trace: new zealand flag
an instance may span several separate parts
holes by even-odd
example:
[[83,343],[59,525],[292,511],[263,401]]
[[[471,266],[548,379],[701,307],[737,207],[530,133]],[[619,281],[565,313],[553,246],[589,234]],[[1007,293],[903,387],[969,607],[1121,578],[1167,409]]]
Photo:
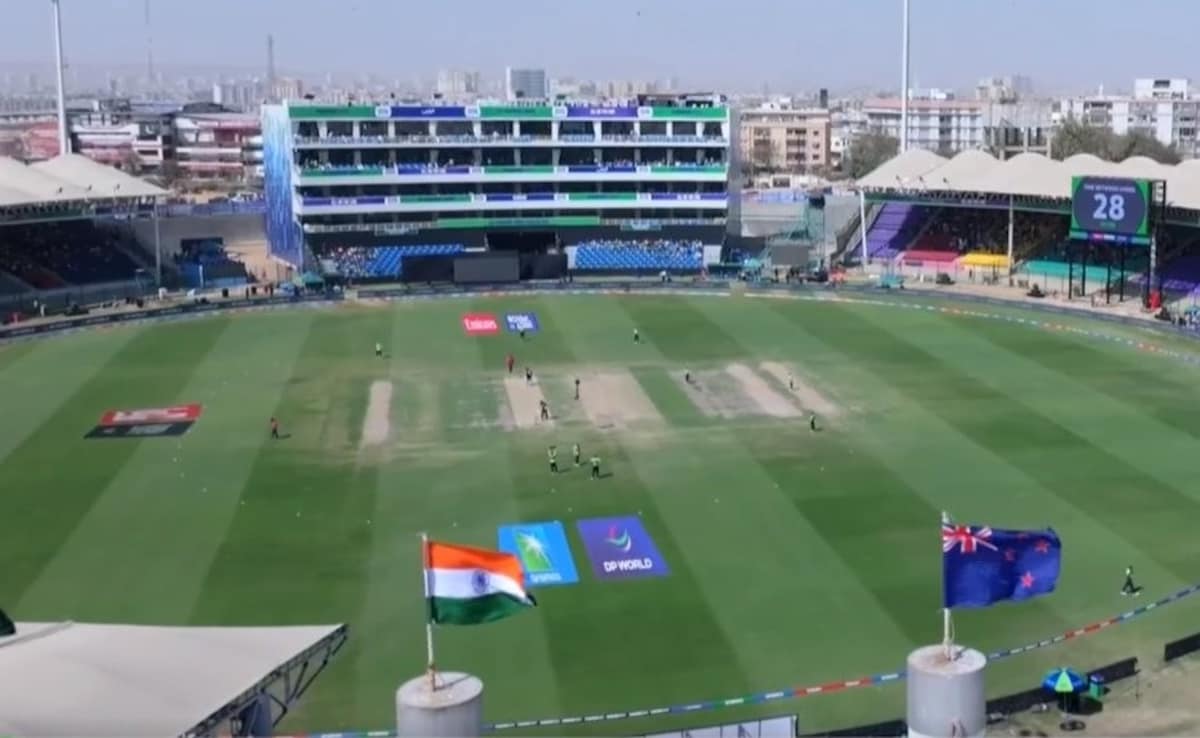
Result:
[[1054,591],[1060,570],[1061,542],[1054,530],[1032,531],[1004,530],[942,523],[942,540],[944,584],[944,607],[984,607],[1003,600],[1023,600]]

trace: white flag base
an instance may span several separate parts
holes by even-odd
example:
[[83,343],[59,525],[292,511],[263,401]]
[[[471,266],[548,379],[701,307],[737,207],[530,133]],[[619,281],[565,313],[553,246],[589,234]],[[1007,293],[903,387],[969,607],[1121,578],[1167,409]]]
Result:
[[977,738],[985,735],[987,724],[984,674],[988,658],[981,652],[955,644],[953,658],[947,658],[945,644],[921,647],[910,654],[907,661],[907,713],[908,737],[913,738]]
[[396,713],[397,735],[401,738],[478,738],[483,733],[483,681],[471,675],[455,672],[436,672],[436,688],[432,688],[428,673],[404,682],[396,692]]

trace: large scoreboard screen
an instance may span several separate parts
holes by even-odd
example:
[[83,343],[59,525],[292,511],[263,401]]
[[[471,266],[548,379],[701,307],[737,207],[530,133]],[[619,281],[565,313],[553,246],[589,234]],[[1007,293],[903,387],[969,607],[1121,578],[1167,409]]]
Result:
[[1123,245],[1149,245],[1151,240],[1150,218],[1151,202],[1151,184],[1149,180],[1087,176],[1072,178],[1072,192],[1070,238],[1078,240],[1095,241]]

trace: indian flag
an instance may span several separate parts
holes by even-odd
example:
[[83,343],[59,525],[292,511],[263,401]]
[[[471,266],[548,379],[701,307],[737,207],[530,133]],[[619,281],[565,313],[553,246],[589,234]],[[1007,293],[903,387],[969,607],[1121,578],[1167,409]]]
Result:
[[429,541],[426,545],[425,568],[425,586],[431,621],[440,624],[468,625],[488,622],[504,618],[536,604],[536,600],[524,589],[522,568],[519,559],[511,554],[470,547]]

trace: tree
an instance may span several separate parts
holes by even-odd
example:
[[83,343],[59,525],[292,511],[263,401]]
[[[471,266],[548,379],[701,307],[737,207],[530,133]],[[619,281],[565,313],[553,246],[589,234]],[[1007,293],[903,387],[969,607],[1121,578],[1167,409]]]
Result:
[[899,149],[899,143],[897,139],[880,133],[864,133],[854,138],[850,144],[843,158],[843,168],[851,177],[856,179],[864,176],[895,156]]
[[1181,158],[1173,147],[1166,145],[1147,133],[1138,131],[1123,135],[1114,134],[1110,129],[1090,126],[1074,120],[1068,120],[1057,130],[1051,144],[1053,158],[1061,160],[1079,154],[1090,154],[1107,161],[1119,162],[1133,156],[1144,156],[1163,164],[1177,164]]

